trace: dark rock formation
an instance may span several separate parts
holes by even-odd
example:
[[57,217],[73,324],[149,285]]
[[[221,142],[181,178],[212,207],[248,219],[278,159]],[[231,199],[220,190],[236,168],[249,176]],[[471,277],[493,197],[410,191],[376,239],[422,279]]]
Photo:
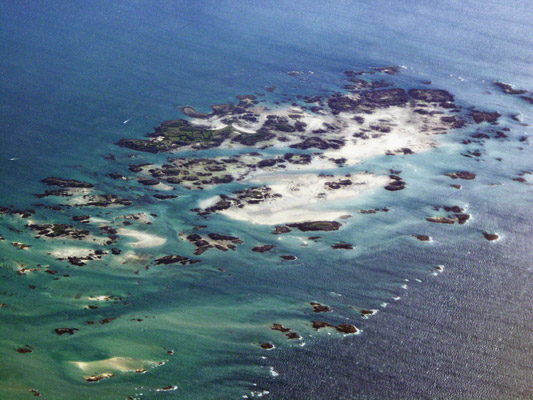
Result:
[[326,312],[330,312],[332,311],[330,307],[325,305],[323,305],[317,302],[310,302],[310,304],[313,308],[313,310],[315,313]]
[[199,112],[192,106],[189,105],[185,106],[179,106],[179,109],[186,115],[193,118],[208,118],[213,115],[211,114]]
[[178,255],[168,255],[170,256],[166,256],[156,259],[155,262],[156,265],[160,265],[162,264],[167,265],[176,263],[180,263],[182,265],[190,265],[201,262],[199,261],[201,260],[196,260],[190,259],[187,257],[182,256]]
[[528,93],[528,91],[523,89],[514,89],[513,85],[502,82],[494,82],[494,85],[500,88],[504,93],[512,95],[520,95]]
[[302,142],[294,144],[289,147],[303,150],[307,150],[311,148],[315,148],[323,150],[332,149],[338,149],[342,147],[344,143],[342,141],[334,140],[327,141],[315,136],[308,138]]
[[51,238],[64,237],[68,237],[72,239],[82,240],[90,235],[90,231],[83,229],[78,229],[66,224],[47,224],[41,225],[35,224],[26,225],[32,230],[37,232],[41,236],[45,236]]
[[91,188],[95,186],[89,183],[76,180],[66,179],[55,177],[48,177],[40,181],[50,186],[57,186],[65,188]]
[[285,333],[290,331],[290,328],[284,327],[283,325],[276,323],[274,323],[271,328],[272,330],[279,331]]
[[421,241],[429,241],[432,239],[429,236],[425,235],[410,235],[413,237]]
[[291,232],[291,229],[285,226],[275,226],[275,231],[271,233],[274,234],[281,234]]
[[342,225],[338,222],[334,221],[315,221],[311,222],[307,222],[297,223],[288,224],[287,226],[292,228],[296,228],[303,232],[312,231],[335,231],[339,229]]
[[261,245],[263,246],[259,246],[252,248],[252,251],[262,253],[267,252],[271,250],[276,246],[274,245]]
[[178,196],[178,195],[160,194],[155,194],[154,197],[160,200],[164,200],[177,198]]
[[483,232],[483,236],[484,236],[486,240],[491,241],[497,240],[499,237],[500,236],[494,233]]
[[334,249],[345,249],[350,250],[354,248],[353,245],[346,243],[340,242],[342,243],[337,243],[331,246]]
[[428,89],[412,89],[408,91],[409,96],[416,100],[422,101],[430,103],[439,103],[453,102],[454,98],[450,93],[444,90]]
[[447,173],[444,175],[448,176],[453,179],[457,179],[472,180],[476,178],[476,174],[471,172],[465,171],[457,171],[459,172]]
[[23,354],[31,353],[33,352],[33,348],[31,346],[27,345],[23,346],[25,347],[21,347],[17,348],[17,352]]
[[425,219],[427,220],[427,221],[435,223],[452,224],[453,224],[456,222],[456,218],[442,217],[430,217]]
[[89,222],[87,221],[91,218],[90,217],[89,215],[78,215],[80,216],[75,216],[71,218],[73,221],[80,222]]
[[490,112],[478,111],[474,111],[473,113],[472,111],[472,116],[476,124],[479,124],[483,122],[494,123],[496,123],[501,114],[497,112]]
[[370,91],[361,93],[362,99],[366,106],[370,106],[383,108],[391,106],[399,106],[407,104],[409,101],[408,97],[406,93],[403,89],[382,89],[384,90]]
[[358,332],[358,330],[355,326],[347,324],[341,324],[336,326],[336,330],[342,333],[347,334],[354,334]]
[[385,187],[386,190],[393,191],[403,190],[406,186],[406,183],[400,176],[396,175],[389,175],[390,179],[391,179],[390,183],[386,186]]
[[56,334],[62,336],[60,335],[66,334],[73,335],[75,332],[80,330],[76,328],[56,328],[54,330]]
[[[164,122],[151,133],[147,135],[150,139],[121,139],[116,144],[122,147],[128,148],[139,151],[154,153],[164,152],[186,146],[192,146],[199,149],[203,149],[217,147],[227,138],[228,138],[233,130],[229,127],[217,130],[207,129],[193,125],[185,120],[179,119]],[[216,105],[212,107],[215,113],[221,113],[226,111],[230,108],[229,105]]]
[[329,327],[334,328],[339,332],[346,334],[354,334],[359,332],[359,331],[355,326],[347,324],[340,324],[336,326],[322,321],[315,321],[312,323],[312,327],[317,330],[324,328],[328,328]]
[[391,75],[394,75],[399,73],[400,71],[400,67],[398,66],[387,66],[385,67],[372,67],[371,69]]

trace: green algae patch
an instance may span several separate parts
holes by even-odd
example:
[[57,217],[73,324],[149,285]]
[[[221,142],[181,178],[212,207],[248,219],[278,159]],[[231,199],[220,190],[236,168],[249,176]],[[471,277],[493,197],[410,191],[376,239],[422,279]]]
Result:
[[227,138],[233,133],[233,128],[228,126],[221,129],[209,129],[199,126],[193,125],[185,120],[180,119],[167,121],[155,128],[154,132],[148,134],[149,139],[121,139],[116,144],[122,147],[129,148],[134,150],[155,153],[170,151],[181,147],[192,146],[199,149],[206,148],[217,147]]

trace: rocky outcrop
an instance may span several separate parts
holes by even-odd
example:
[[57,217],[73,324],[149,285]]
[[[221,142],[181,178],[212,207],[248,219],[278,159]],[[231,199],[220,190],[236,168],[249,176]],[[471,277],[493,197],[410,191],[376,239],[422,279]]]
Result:
[[338,222],[334,221],[314,221],[310,222],[294,223],[286,225],[291,228],[296,228],[303,232],[312,231],[335,231],[339,229],[342,225]]
[[355,334],[359,332],[358,327],[357,329],[354,325],[344,324],[340,324],[336,326],[322,321],[315,321],[311,324],[314,329],[318,330],[329,327],[334,328],[339,332],[345,334]]
[[389,176],[391,180],[387,186],[385,186],[385,189],[389,191],[397,191],[405,189],[406,185],[406,183],[400,176],[396,175],[389,175]]
[[528,93],[528,91],[523,89],[516,89],[510,84],[502,82],[494,82],[494,85],[500,88],[505,94],[514,95],[520,95]]
[[55,333],[60,336],[65,334],[72,335],[77,331],[79,331],[79,329],[75,328],[58,328],[54,329]]
[[493,241],[499,239],[499,235],[495,233],[483,232],[483,236],[484,236],[486,240],[491,241]]
[[476,174],[471,172],[465,171],[457,171],[459,172],[446,173],[445,175],[453,179],[473,180],[474,179],[476,178]]
[[274,248],[275,248],[275,245],[264,245],[260,246],[257,246],[252,248],[252,251],[260,253],[263,253],[268,252]]
[[196,260],[190,259],[187,257],[179,255],[170,255],[162,257],[161,257],[155,260],[155,264],[158,265],[166,265],[178,263],[182,265],[190,265],[201,262],[199,261],[201,260]]
[[89,183],[71,179],[67,179],[55,177],[48,177],[40,181],[50,186],[57,186],[65,188],[92,188],[95,186]]
[[494,123],[492,124],[496,123],[501,114],[497,112],[496,112],[475,111],[471,114],[476,124],[480,124],[483,122]]

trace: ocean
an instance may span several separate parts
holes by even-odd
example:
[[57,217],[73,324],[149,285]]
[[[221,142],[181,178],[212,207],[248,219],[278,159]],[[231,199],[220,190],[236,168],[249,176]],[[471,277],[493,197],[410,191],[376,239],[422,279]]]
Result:
[[[112,399],[125,398],[228,399],[261,397],[273,399],[477,399],[532,398],[532,228],[531,175],[521,173],[533,170],[529,137],[533,120],[531,104],[514,95],[507,95],[492,84],[498,80],[533,92],[533,6],[526,2],[424,1],[302,1],[298,2],[162,1],[19,2],[4,0],[0,6],[0,206],[35,210],[28,220],[14,215],[0,216],[0,321],[0,398],[19,399],[39,394],[44,399]],[[213,214],[205,221],[192,211],[202,200],[243,188],[239,181],[200,192],[175,185],[177,198],[162,202],[152,197],[156,190],[132,181],[111,179],[109,173],[128,174],[130,164],[164,163],[169,155],[137,152],[114,145],[122,138],[141,138],[164,121],[185,117],[177,107],[188,104],[205,113],[211,104],[237,102],[236,95],[255,94],[270,107],[299,101],[298,96],[331,95],[346,83],[345,71],[388,66],[402,66],[398,75],[380,74],[400,88],[429,87],[450,91],[461,110],[499,111],[499,127],[471,125],[440,138],[440,147],[408,156],[380,156],[340,170],[344,173],[401,171],[407,189],[394,193],[379,189],[335,205],[353,215],[339,231],[320,233],[321,240],[309,240],[306,233],[271,235],[274,226],[253,224]],[[160,247],[135,248],[135,240],[124,235],[113,246],[123,253],[77,267],[48,254],[66,247],[92,247],[66,239],[44,240],[24,226],[31,222],[72,224],[71,216],[89,214],[97,221],[114,221],[132,213],[152,214],[149,225],[133,221],[132,228],[167,239]],[[134,200],[125,208],[45,208],[56,201],[34,196],[49,188],[39,181],[51,175],[95,184],[99,190]],[[212,249],[195,258],[193,245],[179,236],[205,223],[197,232],[230,235],[244,241],[233,252]],[[464,226],[427,223],[436,206],[460,205],[472,215]],[[309,322],[317,320],[356,325],[357,335],[343,335],[332,329],[314,330]],[[177,253],[203,261],[192,265],[153,265],[155,258]],[[466,137],[508,127],[507,138],[463,145]],[[212,149],[183,154],[194,157],[230,156],[237,151]],[[302,336],[300,340],[287,340],[282,332],[270,330],[273,323],[284,324]],[[476,180],[451,180],[445,172],[475,171]],[[308,302],[327,304],[334,312],[316,315]],[[83,378],[109,371],[115,376],[94,383]],[[252,246],[276,245],[274,252],[251,252]],[[360,214],[358,210],[388,207],[388,213]],[[351,243],[354,250],[332,250],[337,242]],[[501,239],[489,243],[482,232],[496,232]],[[411,234],[427,234],[434,242],[416,241]],[[55,328],[78,328],[71,334],[56,335]],[[480,150],[480,156],[463,157],[466,150]],[[115,367],[88,363],[111,359]],[[377,310],[376,314],[362,319],[361,310]],[[259,347],[266,342],[276,345],[271,351]],[[280,255],[296,255],[294,262],[281,259]],[[10,242],[32,245],[23,251]],[[458,182],[462,191],[448,186]]]

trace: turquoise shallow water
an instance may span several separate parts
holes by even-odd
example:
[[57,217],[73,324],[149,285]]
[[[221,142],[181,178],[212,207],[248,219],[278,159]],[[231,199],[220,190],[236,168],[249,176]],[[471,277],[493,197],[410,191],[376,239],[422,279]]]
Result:
[[[399,394],[410,398],[445,397],[527,398],[533,390],[527,380],[529,309],[523,307],[529,287],[530,186],[510,180],[532,166],[529,145],[517,140],[532,131],[509,118],[509,113],[521,112],[524,123],[532,123],[530,104],[500,93],[490,83],[500,79],[533,90],[531,38],[529,34],[530,6],[521,2],[480,4],[449,1],[424,4],[376,2],[369,4],[350,2],[256,3],[202,2],[192,5],[181,2],[113,2],[25,4],[2,2],[0,81],[0,204],[28,208],[39,201],[33,194],[43,191],[42,178],[55,175],[92,182],[100,189],[137,200],[127,212],[154,212],[153,225],[138,228],[168,238],[165,246],[137,251],[146,258],[135,262],[95,261],[84,267],[72,267],[45,254],[62,245],[31,238],[18,217],[2,217],[0,302],[9,305],[0,309],[2,332],[0,351],[0,398],[30,398],[29,389],[38,389],[44,398],[116,399],[131,396],[139,398],[224,399],[270,391],[271,398],[390,398]],[[238,183],[206,193],[177,189],[178,200],[158,202],[142,186],[111,180],[108,172],[126,173],[129,164],[161,160],[162,155],[133,154],[112,144],[122,137],[139,137],[163,121],[180,115],[176,106],[189,103],[206,112],[210,103],[233,101],[236,94],[265,92],[265,86],[278,85],[269,101],[285,101],[296,96],[328,93],[342,86],[342,71],[391,64],[405,65],[400,75],[388,78],[408,89],[428,79],[455,94],[459,106],[498,110],[503,115],[500,127],[511,127],[509,141],[486,141],[482,162],[460,156],[465,131],[448,136],[441,148],[409,157],[378,157],[362,167],[378,172],[400,169],[409,186],[393,196],[382,190],[346,203],[348,211],[389,206],[389,214],[354,215],[345,228],[303,248],[304,233],[271,236],[272,227],[253,226],[218,216],[210,217],[206,231],[236,235],[245,242],[233,252],[207,251],[198,265],[145,267],[153,258],[174,253],[192,255],[193,247],[176,236],[203,222],[189,211],[200,198],[238,187]],[[116,372],[116,377],[90,385],[72,361],[94,361],[114,357],[128,357],[164,362],[143,374]],[[363,333],[345,337],[311,329],[309,322],[314,316],[308,301],[320,301],[336,310],[327,319],[333,323],[353,322]],[[432,214],[432,206],[447,202],[467,206],[474,218],[465,227],[428,225],[423,219]],[[448,187],[450,181],[443,173],[460,169],[477,171],[478,177],[459,191]],[[302,342],[292,342],[268,328],[274,321],[289,326],[304,337]],[[67,223],[72,213],[37,209],[36,220]],[[16,275],[19,262],[27,266],[50,265],[58,274],[38,272]],[[102,302],[97,310],[84,309],[97,295],[114,295],[122,300]],[[330,245],[341,240],[356,244],[352,252],[331,251]],[[419,231],[436,238],[433,244],[415,242],[409,235]],[[277,243],[275,253],[250,253],[252,246]],[[491,245],[481,237],[483,231],[497,231],[504,239]],[[52,329],[65,326],[81,329],[73,335],[56,336]],[[366,320],[359,317],[360,309],[380,309],[377,315]],[[104,220],[124,212],[120,208],[98,211]],[[271,340],[277,348],[265,353],[257,343]],[[19,240],[33,247],[20,251],[8,243]],[[28,343],[35,352],[21,355],[16,349]],[[115,247],[130,252],[129,239],[122,239]],[[281,254],[297,254],[297,261],[281,262]],[[433,278],[434,266],[445,264],[445,273]],[[449,351],[437,346],[440,341],[464,350]],[[293,78],[286,71],[313,71]],[[169,385],[178,385],[175,391],[155,392]],[[502,387],[493,385],[504,378],[510,383]],[[102,158],[112,152],[117,161]],[[118,317],[106,325],[97,321]]]

